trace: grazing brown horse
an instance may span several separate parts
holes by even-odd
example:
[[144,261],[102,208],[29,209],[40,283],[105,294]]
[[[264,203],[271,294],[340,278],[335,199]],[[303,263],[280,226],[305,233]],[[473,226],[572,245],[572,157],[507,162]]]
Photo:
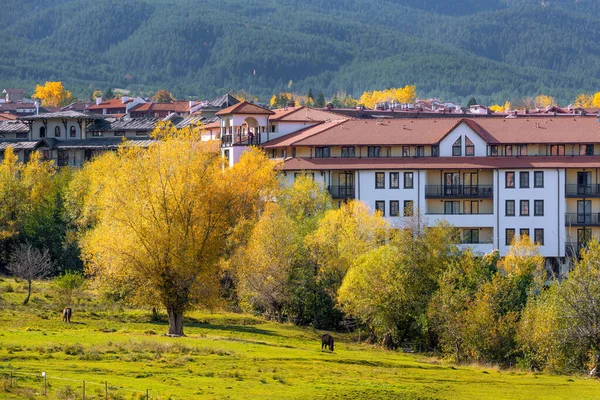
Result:
[[325,348],[329,347],[330,351],[334,351],[334,338],[329,334],[323,334],[322,337],[322,350]]
[[65,308],[63,311],[63,316],[62,318],[63,322],[66,322],[70,324],[71,320],[72,313],[72,309],[70,308]]

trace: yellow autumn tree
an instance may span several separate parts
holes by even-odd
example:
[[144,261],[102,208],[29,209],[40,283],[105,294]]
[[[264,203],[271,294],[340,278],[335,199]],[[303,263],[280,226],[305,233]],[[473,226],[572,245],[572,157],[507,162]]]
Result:
[[160,103],[167,103],[171,102],[175,100],[175,98],[169,91],[162,89],[156,92],[152,98],[153,101]]
[[577,95],[574,104],[577,107],[582,107],[584,108],[593,107],[594,95],[588,95],[584,93]]
[[375,108],[377,103],[388,102],[394,102],[404,104],[413,103],[416,97],[416,86],[406,85],[405,87],[393,88],[380,91],[367,91],[362,94],[358,102],[368,108]]
[[537,95],[534,100],[535,104],[536,107],[541,108],[545,108],[556,104],[555,100],[552,96],[542,95]]
[[505,112],[511,109],[511,103],[508,101],[507,100],[503,106],[496,104],[489,107],[490,110],[494,112],[499,113]]
[[598,92],[593,95],[593,99],[592,106],[600,108],[600,92]]
[[112,287],[127,285],[133,292],[138,303],[153,306],[161,303],[167,311],[169,319],[169,335],[183,336],[183,316],[185,311],[195,304],[213,306],[218,294],[218,262],[225,250],[228,237],[242,221],[254,221],[277,184],[273,164],[260,150],[252,149],[245,153],[233,168],[226,168],[213,142],[201,142],[201,131],[192,127],[177,130],[170,122],[158,125],[152,136],[161,139],[146,149],[123,144],[116,153],[110,152],[88,163],[73,180],[89,183],[86,188],[74,188],[76,201],[87,216],[80,222],[88,229],[83,232],[80,245],[88,273],[96,277],[101,285]]
[[41,101],[42,106],[58,107],[66,105],[74,101],[72,93],[64,88],[62,82],[46,82],[45,85],[37,85],[36,90],[32,97]]

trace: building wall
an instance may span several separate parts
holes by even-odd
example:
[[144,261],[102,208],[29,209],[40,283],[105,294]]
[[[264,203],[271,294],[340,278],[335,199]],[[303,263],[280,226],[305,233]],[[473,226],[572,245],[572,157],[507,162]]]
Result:
[[465,156],[465,145],[466,141],[465,138],[467,137],[472,141],[475,146],[475,156],[487,156],[487,143],[465,123],[463,123],[447,135],[440,143],[440,156],[452,156],[452,146],[460,136],[462,139],[462,145],[461,154]]

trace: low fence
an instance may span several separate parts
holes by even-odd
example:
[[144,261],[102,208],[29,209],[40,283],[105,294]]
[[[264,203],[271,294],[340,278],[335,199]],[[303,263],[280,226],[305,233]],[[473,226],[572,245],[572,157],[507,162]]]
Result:
[[3,382],[5,392],[16,391],[20,389],[30,391],[34,394],[46,396],[52,395],[54,397],[61,398],[89,400],[94,399],[123,399],[150,400],[150,389],[143,391],[130,389],[119,386],[112,385],[107,381],[97,381],[79,380],[61,377],[44,372],[34,373],[14,370],[6,371],[0,371]]

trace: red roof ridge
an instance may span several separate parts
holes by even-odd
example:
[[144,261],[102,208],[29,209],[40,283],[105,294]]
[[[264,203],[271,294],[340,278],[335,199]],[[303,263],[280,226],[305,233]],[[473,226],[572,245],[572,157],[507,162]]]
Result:
[[217,116],[230,114],[234,113],[247,114],[272,115],[276,113],[264,107],[249,102],[245,100],[245,101],[238,103],[226,108],[221,110],[216,113]]

